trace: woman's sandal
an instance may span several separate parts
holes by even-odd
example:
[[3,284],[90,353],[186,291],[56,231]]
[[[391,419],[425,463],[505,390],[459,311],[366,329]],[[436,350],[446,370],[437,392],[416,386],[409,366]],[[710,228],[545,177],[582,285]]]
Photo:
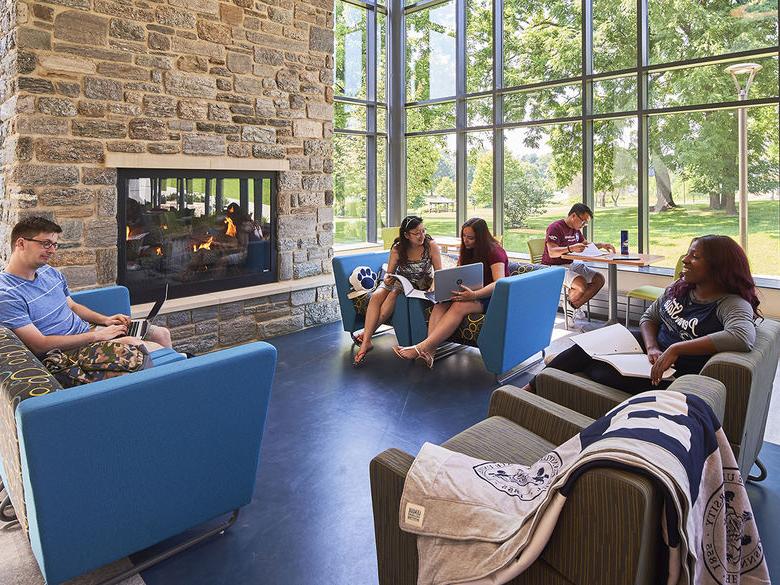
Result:
[[[417,345],[404,347],[397,345],[393,347],[393,350],[399,358],[407,360],[415,359],[422,359],[429,369],[431,369],[433,365],[434,360],[431,354],[425,351],[420,350]],[[408,357],[400,353],[405,350],[410,350],[414,349],[417,354],[417,357]]]
[[400,358],[406,360],[412,360],[417,358],[415,357],[410,358],[400,353],[405,350],[414,349],[414,346],[403,347],[399,345],[395,345],[392,349],[395,354]]
[[419,353],[417,359],[421,359],[429,369],[432,369],[434,361],[434,357],[430,353],[426,351],[419,350],[417,346],[415,346],[415,350]]
[[362,367],[365,363],[367,354],[371,349],[364,351],[360,351],[356,354],[352,364],[353,368],[358,368]]

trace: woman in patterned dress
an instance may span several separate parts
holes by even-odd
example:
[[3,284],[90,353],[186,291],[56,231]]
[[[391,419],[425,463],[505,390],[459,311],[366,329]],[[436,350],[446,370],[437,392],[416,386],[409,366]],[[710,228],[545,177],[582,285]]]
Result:
[[483,288],[474,290],[461,285],[461,290],[452,292],[452,302],[437,303],[434,307],[428,323],[428,337],[416,345],[407,347],[395,346],[394,351],[400,358],[409,360],[422,359],[430,369],[433,365],[434,354],[438,346],[453,334],[465,316],[474,313],[486,313],[496,281],[509,275],[507,254],[491,233],[485,220],[481,218],[471,218],[464,223],[461,229],[461,244],[458,262],[460,266],[479,262],[483,263]]
[[[401,275],[407,278],[416,289],[427,290],[431,287],[433,271],[441,268],[441,254],[438,246],[426,232],[422,218],[417,216],[408,216],[402,221],[399,231],[399,236],[395,239],[391,248],[387,272]],[[397,279],[386,277],[373,293],[366,311],[364,331],[357,338],[361,344],[353,362],[354,368],[364,364],[366,355],[373,348],[371,338],[379,325],[385,322],[392,315],[398,295],[403,293],[403,287]]]

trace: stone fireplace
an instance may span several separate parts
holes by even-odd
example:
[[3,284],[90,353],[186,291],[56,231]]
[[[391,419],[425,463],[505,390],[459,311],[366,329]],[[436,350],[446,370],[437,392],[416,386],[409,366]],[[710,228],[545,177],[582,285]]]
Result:
[[120,171],[118,179],[118,283],[128,287],[132,298],[138,302],[156,300],[167,284],[172,298],[272,282],[277,280],[276,211],[276,173],[262,172],[211,172],[133,169]]
[[[167,178],[183,181],[181,192],[192,200],[186,179],[213,173],[273,174],[273,218],[268,217],[267,231],[277,236],[268,263],[280,283],[289,282],[286,302],[279,296],[272,301],[274,319],[287,319],[289,323],[269,328],[275,333],[338,317],[334,302],[324,286],[332,254],[332,147],[333,3],[323,0],[174,0],[162,1],[62,0],[51,2],[12,0],[3,5],[0,111],[3,181],[0,187],[0,264],[7,260],[9,228],[21,217],[37,213],[57,221],[64,229],[56,262],[74,289],[112,284],[130,267],[121,236],[118,180],[144,169],[183,171]],[[231,264],[204,253],[200,269],[229,272]],[[214,224],[202,232],[204,239],[223,237]],[[259,324],[262,303],[254,302],[252,313]],[[252,222],[264,228],[252,209]],[[267,330],[257,325],[256,336]]]

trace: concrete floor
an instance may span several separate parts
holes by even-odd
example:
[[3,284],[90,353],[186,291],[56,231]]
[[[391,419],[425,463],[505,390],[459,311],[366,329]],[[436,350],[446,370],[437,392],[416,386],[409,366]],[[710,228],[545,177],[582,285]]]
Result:
[[[391,446],[416,454],[424,441],[439,443],[485,417],[489,398],[496,384],[475,350],[467,349],[436,363],[432,372],[418,363],[400,362],[390,350],[395,341],[393,334],[379,336],[364,368],[356,370],[350,366],[354,349],[338,322],[270,340],[280,351],[254,500],[241,513],[237,524],[227,533],[142,573],[147,585],[229,585],[256,583],[266,585],[371,585],[377,583],[368,465],[372,457]],[[748,488],[772,575],[780,576],[780,445],[766,444],[761,454],[771,474],[765,482]],[[780,392],[776,392],[766,438],[780,443]],[[527,374],[510,381],[519,387],[528,381]],[[132,558],[137,564],[147,553],[142,553]],[[558,328],[555,337],[567,334]]]

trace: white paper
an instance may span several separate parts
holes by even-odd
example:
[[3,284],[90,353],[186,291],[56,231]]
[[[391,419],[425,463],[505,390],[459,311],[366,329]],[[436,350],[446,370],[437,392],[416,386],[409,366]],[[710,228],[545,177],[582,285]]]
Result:
[[575,253],[581,256],[596,257],[608,254],[608,252],[603,250],[599,249],[594,243],[590,242],[583,251]]
[[389,273],[385,276],[396,278],[402,285],[405,296],[415,298],[419,298],[421,299],[435,302],[433,297],[433,293],[419,290],[415,288],[407,278],[398,274]]
[[[601,328],[582,334],[571,336],[571,339],[593,358],[609,363],[624,376],[649,378],[652,366],[637,340],[630,331],[621,324],[614,324],[609,326]],[[674,368],[670,368],[663,373],[663,379],[671,378],[675,372]]]
[[587,353],[592,356],[615,354],[644,354],[640,345],[630,331],[620,324],[614,324],[609,326],[600,328],[586,333],[571,336],[571,340],[578,344]]
[[[608,363],[624,376],[628,376],[646,378],[650,379],[652,366],[645,354],[619,354],[617,355],[593,355],[594,358]],[[671,378],[675,372],[674,368],[668,368],[661,378],[665,379]]]

